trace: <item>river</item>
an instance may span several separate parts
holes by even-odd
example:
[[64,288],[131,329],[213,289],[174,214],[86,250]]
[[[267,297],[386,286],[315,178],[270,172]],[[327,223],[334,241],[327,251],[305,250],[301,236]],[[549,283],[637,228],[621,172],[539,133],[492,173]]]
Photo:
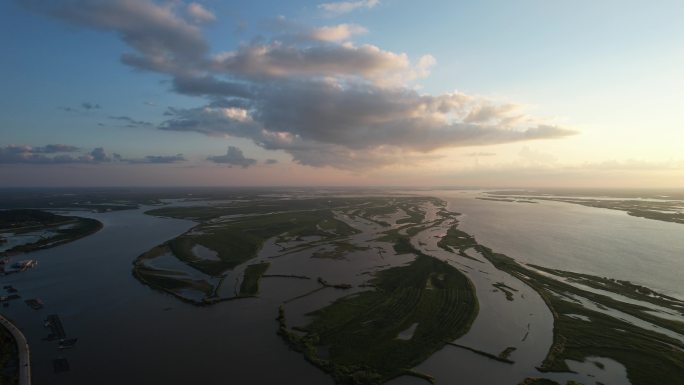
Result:
[[[277,308],[282,302],[318,287],[314,281],[272,278],[263,280],[261,298],[236,300],[204,308],[191,305],[141,284],[131,274],[131,264],[136,257],[147,250],[190,229],[195,224],[190,221],[145,216],[143,209],[104,213],[72,212],[102,221],[105,227],[94,235],[51,249],[30,253],[28,257],[38,260],[40,266],[27,272],[0,277],[0,283],[15,285],[22,297],[1,312],[22,329],[31,346],[34,384],[171,384],[188,383],[215,384],[234,383],[275,384],[291,378],[302,384],[333,384],[331,378],[289,349],[276,333]],[[476,200],[477,192],[433,191],[419,193],[446,199],[450,210],[462,213],[460,228],[476,237],[480,243],[522,261],[555,268],[625,279],[684,298],[680,277],[684,267],[684,226],[629,216],[622,212],[547,201],[534,204]],[[552,317],[537,294],[528,287],[490,265],[458,257],[437,248],[435,237],[446,230],[437,228],[419,234],[413,245],[463,270],[475,283],[480,303],[480,314],[470,332],[456,342],[495,354],[511,345],[518,349],[511,355],[514,365],[503,364],[449,345],[416,368],[435,376],[440,384],[449,384],[458,379],[469,384],[514,384],[526,375],[539,375],[535,370],[551,344]],[[365,230],[354,239],[371,247],[368,251],[354,253],[342,261],[311,259],[309,250],[270,260],[275,246],[269,241],[257,259],[272,261],[269,274],[317,274],[332,282],[362,283],[366,276],[358,274],[388,264],[395,265],[407,262],[405,258],[384,259],[383,254],[391,255],[391,245],[372,242],[369,234],[379,231],[371,224],[357,220],[353,225]],[[326,290],[287,305],[288,323],[305,324],[306,320],[302,315],[350,292]],[[50,332],[42,323],[49,313],[60,315],[68,337],[80,338],[74,349],[59,351],[56,343],[41,340]],[[500,281],[517,290],[514,301],[507,301],[502,292],[494,292],[491,285]],[[70,372],[54,374],[52,360],[61,357],[69,359]],[[606,361],[616,378],[606,383],[624,384],[623,366]],[[38,312],[25,305],[22,300],[38,297],[46,303]],[[394,383],[422,383],[416,379],[399,378]],[[559,380],[571,377],[554,375]]]

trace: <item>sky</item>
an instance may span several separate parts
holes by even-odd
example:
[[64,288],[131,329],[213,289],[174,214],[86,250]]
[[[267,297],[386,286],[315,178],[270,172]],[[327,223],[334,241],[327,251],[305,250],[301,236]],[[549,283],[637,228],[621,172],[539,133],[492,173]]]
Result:
[[509,0],[416,2],[407,0],[309,1],[53,0],[12,0],[0,2],[0,163],[0,187],[51,186],[412,186],[684,188],[684,22],[684,2],[677,0],[642,1],[626,0]]

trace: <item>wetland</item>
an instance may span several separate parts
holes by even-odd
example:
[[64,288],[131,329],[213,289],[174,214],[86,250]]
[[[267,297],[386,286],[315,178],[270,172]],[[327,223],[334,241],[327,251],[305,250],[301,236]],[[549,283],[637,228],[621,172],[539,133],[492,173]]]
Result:
[[[226,367],[231,381],[265,384],[278,383],[280,378],[295,378],[306,384],[449,384],[456,380],[469,384],[677,384],[684,375],[684,305],[681,282],[670,279],[663,267],[681,266],[681,261],[668,257],[677,241],[660,248],[648,244],[653,258],[664,258],[664,265],[647,267],[659,274],[658,283],[627,273],[627,266],[607,270],[603,264],[620,265],[619,260],[605,261],[612,255],[629,260],[642,251],[622,252],[622,245],[635,235],[609,233],[613,246],[590,248],[594,261],[583,255],[582,241],[566,228],[570,220],[629,223],[647,233],[659,229],[661,237],[684,236],[684,225],[568,202],[534,199],[537,204],[520,204],[532,198],[495,199],[483,192],[445,190],[423,191],[233,191],[191,196],[161,194],[158,200],[138,198],[131,208],[105,211],[63,209],[56,215],[68,218],[74,229],[82,221],[102,224],[102,229],[49,248],[34,248],[29,255],[40,263],[36,269],[3,277],[3,284],[17,289],[22,298],[41,298],[45,308],[35,310],[16,300],[1,310],[25,332],[32,350],[35,384],[88,384],[96,377],[101,384],[199,381],[208,384],[224,384]],[[78,336],[78,346],[63,352],[44,339],[43,318],[50,313],[59,313],[70,337]],[[555,241],[578,247],[573,252],[533,247],[555,235]],[[55,373],[52,363],[67,361],[69,370]],[[525,234],[536,222],[538,232],[525,241]],[[62,218],[46,224],[64,226]],[[505,225],[517,218],[518,226]],[[525,250],[518,241],[530,243]],[[193,351],[191,356],[176,353]]]

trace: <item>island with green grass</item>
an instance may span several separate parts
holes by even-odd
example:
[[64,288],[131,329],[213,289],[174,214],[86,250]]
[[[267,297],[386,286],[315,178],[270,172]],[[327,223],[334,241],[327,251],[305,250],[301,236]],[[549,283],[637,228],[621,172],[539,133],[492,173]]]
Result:
[[[259,301],[265,290],[264,281],[302,287],[283,300],[256,302],[261,306],[274,306],[275,330],[286,344],[313,365],[329,374],[339,384],[378,385],[405,375],[429,382],[436,381],[432,373],[416,369],[438,351],[455,347],[504,365],[515,365],[522,345],[510,344],[493,350],[459,342],[459,338],[467,335],[482,312],[478,290],[501,293],[494,295],[513,306],[525,300],[519,286],[508,280],[489,278],[475,286],[471,276],[489,274],[477,268],[487,265],[532,288],[552,315],[553,336],[546,357],[528,370],[536,376],[511,379],[522,384],[556,384],[553,374],[573,374],[568,362],[591,362],[600,367],[595,357],[609,358],[624,366],[631,385],[673,384],[684,376],[684,341],[676,337],[684,334],[684,301],[627,281],[521,263],[482,244],[460,227],[461,214],[448,210],[445,200],[418,196],[312,196],[299,198],[262,197],[204,204],[160,207],[146,213],[150,215],[191,220],[196,224],[186,232],[143,253],[133,263],[133,275],[145,285],[195,305],[214,306],[227,301],[242,300]],[[327,266],[323,271],[311,269],[310,265]],[[656,313],[663,310],[674,317],[662,317]],[[572,379],[561,383],[579,384]]]
[[[624,281],[522,264],[511,258],[478,243],[475,238],[458,229],[458,222],[450,230],[452,236],[443,238],[455,252],[461,253],[471,247],[499,269],[509,273],[537,291],[550,309],[554,318],[553,343],[544,362],[539,367],[540,372],[570,372],[566,360],[584,361],[595,356],[612,358],[626,367],[629,380],[634,385],[676,384],[684,377],[684,342],[663,332],[669,330],[684,336],[684,318],[678,320],[659,317],[651,313],[647,303],[667,308],[684,317],[684,301],[655,292],[647,288]],[[642,327],[602,310],[608,309],[619,312],[654,326],[650,328]],[[528,384],[554,383],[540,375],[540,379],[529,379]],[[584,287],[596,288],[602,291],[590,291]],[[640,301],[645,305],[633,302],[628,299]],[[593,308],[584,303],[594,303]]]
[[72,216],[60,215],[45,211],[30,209],[13,209],[11,210],[0,210],[0,233],[3,240],[0,244],[0,256],[6,256],[55,247],[90,235],[98,231],[103,227],[102,223],[95,219]]
[[301,352],[312,363],[329,373],[340,384],[379,384],[401,375],[418,376],[432,382],[430,375],[416,372],[412,368],[452,341],[466,333],[477,315],[478,305],[474,289],[468,278],[449,264],[413,249],[409,251],[417,256],[410,264],[380,271],[371,281],[374,289],[347,296],[311,314],[312,323],[295,331],[288,329],[283,311],[279,317],[279,334],[296,350]]

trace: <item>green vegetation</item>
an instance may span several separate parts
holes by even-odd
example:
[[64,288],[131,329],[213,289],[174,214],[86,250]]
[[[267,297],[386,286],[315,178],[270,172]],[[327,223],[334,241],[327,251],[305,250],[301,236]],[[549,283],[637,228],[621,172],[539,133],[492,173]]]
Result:
[[438,241],[437,245],[444,250],[450,252],[455,252],[462,257],[471,260],[482,263],[482,261],[467,254],[467,249],[478,244],[470,236],[470,235],[458,229],[457,226],[458,222],[454,222],[454,225],[448,229],[446,235]]
[[464,251],[469,247],[477,245],[473,238],[468,234],[458,229],[456,224],[448,229],[446,235],[440,239],[437,245],[446,251],[453,252],[452,247],[458,248]]
[[213,295],[214,289],[213,285],[203,280],[192,280],[184,277],[180,277],[173,272],[150,268],[143,266],[139,266],[134,269],[133,273],[135,277],[144,283],[154,288],[160,289],[169,293],[183,300],[194,302],[202,302],[200,301],[195,301],[181,294],[181,290],[195,290],[204,294],[204,298],[209,298]]
[[19,376],[19,360],[17,347],[15,339],[5,327],[0,326],[0,384],[6,385],[11,385],[18,384]]
[[94,219],[59,215],[39,210],[28,209],[0,210],[0,233],[11,233],[17,235],[23,235],[40,234],[39,238],[34,242],[18,245],[0,253],[0,256],[29,252],[37,250],[50,248],[76,240],[92,234],[102,229],[102,223]]
[[[247,202],[242,201],[228,206],[216,207],[209,206],[164,208],[153,210],[152,214],[181,218],[201,218],[201,223],[189,231],[140,256],[134,264],[134,275],[145,283],[178,296],[179,291],[190,288],[206,293],[203,303],[212,303],[230,298],[217,298],[216,293],[227,271],[256,257],[266,240],[276,237],[276,242],[283,244],[280,255],[303,250],[317,246],[330,245],[334,247],[332,251],[316,253],[312,256],[322,258],[342,258],[349,252],[365,249],[348,243],[348,237],[360,232],[342,221],[336,219],[332,209],[360,203],[361,199],[351,198],[321,198],[296,200],[272,199],[259,199]],[[211,283],[206,280],[189,279],[186,273],[155,269],[145,265],[142,261],[161,255],[160,250],[164,250],[191,268],[212,277],[221,278],[218,283]],[[258,280],[263,273],[251,266],[246,271],[245,279],[237,297],[252,296],[258,292]],[[215,253],[214,258],[201,258],[195,246],[202,246]],[[315,240],[301,243],[304,237],[314,237]],[[292,241],[292,246],[287,246]]]
[[[319,236],[328,241],[355,234],[357,230],[334,218],[332,212],[328,210],[290,212],[237,218],[232,221],[217,224],[212,222],[200,225],[188,232],[168,242],[170,248],[175,256],[184,262],[200,271],[210,275],[219,275],[228,270],[255,257],[265,241],[269,238],[285,234],[289,237],[296,238],[307,236]],[[193,252],[194,245],[200,245],[217,252],[218,260],[199,259]]]
[[508,359],[508,357],[518,348],[514,347],[508,347],[506,348],[497,356],[501,359]]
[[548,379],[540,378],[526,378],[525,380],[518,384],[519,385],[562,385],[557,382]]
[[144,191],[140,189],[136,191],[120,189],[59,189],[22,189],[21,193],[15,189],[8,189],[0,191],[0,209],[9,209],[30,208],[50,210],[84,210],[96,212],[104,212],[139,208],[139,204],[161,204],[161,198],[183,197],[183,194],[159,191]]
[[[391,200],[390,204],[395,204],[395,210],[400,208],[407,213],[409,217],[397,220],[397,227],[384,231],[380,237],[375,240],[385,242],[396,244],[400,242],[399,249],[395,249],[399,253],[405,253],[407,249],[401,243],[408,242],[408,237],[414,236],[420,232],[440,225],[446,220],[450,218],[451,213],[447,211],[443,208],[445,202],[432,198],[406,198],[397,202]],[[424,222],[425,218],[425,212],[419,207],[425,204],[431,204],[440,208],[438,212],[439,219],[429,222]]]
[[69,220],[69,218],[44,211],[29,209],[18,209],[14,210],[8,210],[0,211],[0,227],[3,231],[16,229],[33,228],[39,229],[48,226],[60,224]]
[[[287,330],[282,307],[278,319],[280,323],[279,333],[295,349],[303,353],[309,361],[331,374],[339,384],[379,384],[403,374],[416,375],[410,369],[424,360],[447,343],[463,335],[470,327],[476,316],[478,308],[473,286],[461,272],[446,263],[412,249],[417,259],[407,265],[380,271],[372,281],[375,289],[343,297],[332,304],[311,314],[313,321],[303,329],[306,333],[303,337]],[[405,340],[396,337],[413,324],[418,324],[411,339]],[[426,379],[431,377],[417,374]]]
[[620,311],[663,328],[671,330],[684,335],[684,322],[661,318],[655,315],[645,312],[651,309],[643,306],[620,301],[608,296],[587,291],[544,275],[533,271],[522,266],[509,257],[502,254],[492,252],[491,249],[478,245],[477,249],[498,268],[508,272],[529,284],[534,288],[555,293],[559,297],[568,299],[568,294],[585,298],[602,306]]
[[625,200],[605,200],[598,198],[594,199],[539,196],[529,196],[524,198],[539,200],[549,200],[577,204],[591,207],[625,211],[628,215],[662,221],[684,224],[684,203],[679,200],[637,200],[633,199]]
[[[635,385],[651,385],[677,383],[684,375],[684,343],[660,333],[647,330],[597,311],[587,309],[575,300],[572,296],[585,298],[603,307],[617,310],[652,323],[656,325],[682,334],[684,330],[682,322],[663,319],[644,312],[648,308],[619,301],[607,296],[586,291],[525,267],[506,255],[494,252],[490,249],[478,244],[475,239],[465,233],[461,233],[466,234],[450,245],[460,249],[473,247],[499,269],[512,275],[529,285],[539,293],[550,309],[554,317],[554,341],[544,362],[539,369],[546,371],[570,371],[565,360],[583,361],[590,356],[610,357],[626,367],[629,380]],[[564,315],[574,314],[589,318],[590,322]],[[616,286],[602,284],[602,289],[609,290]],[[554,271],[571,277],[573,273]],[[586,282],[588,276],[582,276]]]
[[391,204],[389,205],[385,205],[366,208],[359,211],[354,215],[356,215],[385,227],[391,227],[390,223],[378,219],[375,217],[395,214],[398,210],[398,208]]
[[160,245],[148,251],[137,258],[133,263],[134,267],[132,272],[133,276],[143,283],[153,288],[173,295],[182,300],[193,303],[199,304],[203,301],[190,298],[187,295],[183,295],[183,291],[188,290],[196,291],[203,294],[204,300],[213,297],[215,289],[213,285],[205,280],[191,279],[184,273],[170,270],[158,269],[146,265],[144,261],[153,259],[171,252],[167,245]]
[[508,359],[508,355],[502,355],[505,351],[498,355],[496,355],[476,349],[459,344],[449,342],[448,345],[461,348],[483,356],[493,360],[509,364],[513,364],[514,362]]
[[413,253],[415,252],[415,249],[410,242],[410,238],[403,236],[398,236],[393,246],[394,251],[397,255]]
[[390,223],[377,218],[377,217],[396,214],[401,210],[405,212],[409,217],[397,219],[396,224],[406,228],[424,223],[425,215],[424,211],[420,209],[420,205],[427,203],[442,206],[443,202],[438,199],[422,197],[399,197],[389,199],[385,198],[380,200],[376,199],[372,200],[367,206],[360,209],[353,210],[350,214],[355,215],[376,223],[384,227],[391,227]]
[[530,200],[522,199],[518,199],[500,198],[480,197],[479,197],[475,199],[490,201],[508,202],[511,203],[531,203],[533,204],[538,202]]
[[515,200],[514,199],[500,198],[493,198],[483,197],[479,197],[475,199],[491,201],[509,202],[515,202]]
[[500,290],[505,294],[506,298],[509,302],[514,300],[514,296],[513,292],[517,292],[517,290],[506,285],[502,282],[497,282],[491,285]]
[[[543,378],[527,378],[522,382],[517,385],[562,385],[558,383],[558,382]],[[566,383],[566,385],[583,385],[579,383],[571,380]],[[596,381],[596,385],[604,385],[601,383]]]
[[307,276],[302,275],[286,274],[264,274],[263,273],[262,278],[289,278],[306,280],[310,280],[311,278]]
[[350,253],[356,251],[360,251],[367,250],[369,247],[363,247],[357,246],[345,241],[336,241],[328,244],[334,246],[333,250],[323,251],[317,251],[312,254],[312,258],[319,258],[341,260],[346,258],[345,256]]
[[656,292],[646,287],[632,283],[628,281],[590,275],[547,268],[531,264],[530,267],[561,277],[568,278],[570,282],[575,282],[586,286],[619,294],[629,298],[654,304],[659,306],[668,308],[680,312],[684,317],[684,301],[678,299],[661,293]]
[[327,287],[345,290],[353,288],[351,284],[342,283],[338,284],[332,284],[328,282],[321,277],[319,277],[317,281],[320,284],[324,287]]
[[270,265],[270,263],[260,263],[247,266],[244,273],[243,280],[240,287],[240,296],[256,296],[259,292],[259,281]]
[[[400,203],[399,207],[404,210],[409,217],[397,220],[396,224],[403,224],[407,223],[414,224],[420,224],[424,222],[425,218],[425,213],[417,206],[422,203],[422,200],[411,200],[409,201],[404,201]],[[430,200],[432,204],[437,204],[434,200]]]
[[317,288],[305,293],[289,299],[288,299],[282,302],[286,304],[291,302],[308,296],[318,292],[325,289],[329,287],[330,286],[326,286],[322,285],[321,286]]
[[[335,213],[341,212],[377,221],[377,216],[404,210],[408,216],[401,219],[401,224],[384,235],[398,253],[412,254],[417,257],[409,264],[380,271],[367,285],[372,285],[372,289],[346,296],[329,305],[310,314],[312,321],[303,328],[288,329],[283,308],[278,312],[279,334],[295,349],[303,353],[309,361],[330,373],[337,382],[349,384],[379,384],[400,375],[409,375],[432,381],[432,377],[412,370],[414,366],[468,331],[478,312],[478,306],[473,286],[463,274],[448,264],[419,252],[411,245],[410,235],[446,220],[444,215],[431,223],[423,223],[426,214],[419,206],[430,202],[442,206],[441,202],[427,198],[401,198],[281,200],[277,199],[232,203],[222,207],[181,207],[155,209],[151,214],[198,220],[199,224],[188,232],[159,246],[140,256],[134,264],[134,274],[145,283],[197,304],[209,304],[259,294],[259,279],[267,276],[268,262],[246,266],[237,297],[217,298],[215,283],[190,278],[189,274],[160,269],[145,260],[171,255],[183,263],[211,277],[222,277],[225,271],[254,258],[267,240],[272,239],[280,249],[274,257],[310,249],[313,258],[342,258],[350,252],[368,249],[353,244],[348,237],[360,232],[337,218]],[[318,279],[319,287],[284,302],[294,301],[322,290],[352,289],[352,285]],[[197,244],[215,252],[214,258],[200,258]],[[189,289],[200,293],[200,301],[183,297]],[[399,339],[400,334],[413,325],[412,336]],[[293,274],[292,278],[309,278]]]
[[213,219],[219,219],[223,217],[244,215],[248,216],[261,215],[268,215],[276,213],[303,211],[348,209],[353,207],[358,208],[365,205],[382,204],[386,202],[386,198],[354,198],[322,197],[303,199],[276,199],[268,197],[251,196],[246,199],[242,199],[220,205],[202,206],[168,207],[160,208],[145,212],[150,215],[183,219],[191,219],[203,222]]

